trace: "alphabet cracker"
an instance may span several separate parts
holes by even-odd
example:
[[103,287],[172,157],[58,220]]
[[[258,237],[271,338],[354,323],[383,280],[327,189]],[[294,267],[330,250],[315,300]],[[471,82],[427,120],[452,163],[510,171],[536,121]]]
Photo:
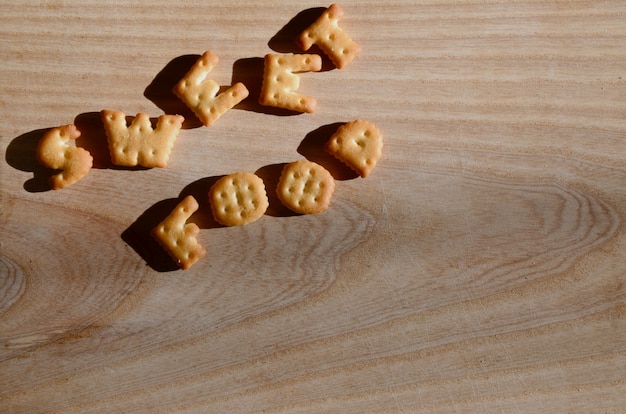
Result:
[[50,177],[49,182],[52,189],[56,190],[64,188],[82,179],[92,168],[93,158],[87,150],[74,146],[67,145],[68,141],[77,139],[81,134],[74,125],[67,125],[59,127],[53,128],[44,134],[38,144],[37,151],[37,156],[40,163],[46,167],[62,171]]
[[222,93],[218,94],[220,86],[213,80],[206,77],[217,64],[219,60],[217,55],[210,51],[206,51],[197,61],[185,76],[177,83],[173,89],[174,94],[180,98],[196,115],[205,126],[211,125],[224,113],[236,105],[248,96],[249,92],[243,83],[238,82]]
[[321,50],[328,56],[338,69],[341,69],[348,65],[360,52],[360,46],[353,41],[338,25],[340,19],[343,17],[344,13],[338,4],[332,4],[317,20],[300,34],[295,41],[302,50],[307,51],[313,44],[318,45]]
[[197,202],[192,196],[188,196],[183,199],[167,217],[152,230],[151,234],[156,240],[176,262],[182,270],[188,270],[193,264],[205,256],[206,251],[198,242],[196,238],[200,230],[196,224],[186,222],[191,215],[200,207]]
[[381,156],[383,144],[383,135],[373,123],[362,120],[355,120],[340,126],[330,139],[325,146],[326,151],[347,165],[359,174],[363,178],[367,177],[374,168]]
[[174,143],[182,126],[185,117],[178,115],[161,115],[158,119],[156,126],[153,130],[150,118],[145,113],[138,113],[128,127],[125,114],[120,111],[102,110],[101,113],[108,141],[112,164],[123,166],[132,166],[157,167],[162,168],[166,167]]
[[255,174],[244,172],[238,172],[220,178],[211,188],[209,192],[209,200],[214,217],[216,221],[226,226],[235,226],[247,224],[260,218],[265,212],[269,206],[269,202],[267,196],[263,180]]
[[335,186],[335,180],[325,168],[318,164],[310,161],[301,160],[286,165],[283,169],[276,188],[277,196],[286,207],[295,212],[302,214],[316,214],[326,210],[328,208]]
[[266,54],[264,61],[264,70],[262,86],[259,101],[261,105],[277,107],[300,112],[305,112],[310,113],[315,111],[316,101],[314,97],[302,95],[295,92],[299,87],[300,83],[300,78],[296,73],[321,70],[322,64],[320,55],[306,54]]

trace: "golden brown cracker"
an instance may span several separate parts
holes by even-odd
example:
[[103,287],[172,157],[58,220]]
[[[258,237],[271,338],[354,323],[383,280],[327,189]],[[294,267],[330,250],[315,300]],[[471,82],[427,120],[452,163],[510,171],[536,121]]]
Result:
[[40,140],[36,151],[39,162],[46,167],[63,171],[51,176],[49,180],[49,184],[53,190],[61,189],[75,183],[84,177],[91,170],[93,163],[93,158],[87,150],[75,146],[67,145],[68,141],[77,139],[82,133],[72,124],[53,128],[46,132]]
[[373,123],[363,120],[355,120],[340,126],[327,143],[324,150],[346,164],[364,178],[369,175],[376,165],[382,154],[383,142],[383,135]]
[[165,168],[167,164],[172,148],[184,121],[184,117],[177,115],[161,115],[158,119],[156,126],[153,130],[151,121],[148,115],[143,113],[138,113],[128,127],[126,120],[126,116],[122,111],[102,110],[101,113],[108,141],[112,164],[123,166],[135,166],[139,165],[150,168],[154,167]]
[[294,111],[311,113],[315,111],[316,105],[316,101],[314,97],[301,94],[295,92],[300,87],[300,78],[296,73],[321,70],[321,56],[312,54],[266,54],[264,61],[264,70],[262,86],[259,101],[261,105],[277,107]]
[[211,51],[206,51],[196,62],[184,77],[177,83],[173,89],[173,93],[181,99],[196,115],[205,126],[212,125],[223,113],[232,108],[248,96],[249,92],[243,83],[237,82],[225,91],[218,94],[220,87],[214,80],[208,78],[208,75],[217,64],[219,60],[218,56]]
[[262,179],[254,174],[246,172],[238,172],[220,178],[211,188],[209,192],[209,199],[214,218],[219,223],[226,226],[235,226],[247,224],[260,218],[265,212],[269,205],[264,183]]
[[295,212],[302,214],[316,214],[324,211],[328,208],[335,186],[335,180],[327,170],[319,164],[305,160],[301,160],[286,165],[281,174],[276,190],[278,197],[286,207]]
[[186,223],[189,218],[199,207],[198,203],[192,196],[188,196],[183,199],[167,217],[152,230],[151,234],[157,241],[183,270],[189,269],[192,265],[205,256],[206,252],[205,248],[200,245],[196,238],[199,232],[199,227],[193,223]]
[[345,14],[338,4],[332,4],[329,8],[325,10],[319,18],[299,35],[296,41],[300,48],[305,51],[309,50],[312,45],[317,45],[328,56],[338,69],[341,69],[348,65],[360,52],[360,46],[356,43],[340,28],[338,23]]

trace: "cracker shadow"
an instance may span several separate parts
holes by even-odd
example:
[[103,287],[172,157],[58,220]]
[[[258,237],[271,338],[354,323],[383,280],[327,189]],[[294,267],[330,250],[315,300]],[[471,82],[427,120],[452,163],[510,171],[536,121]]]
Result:
[[150,234],[155,227],[168,216],[181,200],[173,198],[157,202],[149,208],[134,222],[122,233],[121,238],[126,243],[154,270],[160,272],[168,272],[178,270],[179,266],[175,262]]
[[281,108],[261,105],[259,102],[259,98],[262,86],[264,70],[264,57],[251,57],[239,59],[233,63],[233,72],[231,84],[241,82],[245,85],[249,92],[249,96],[238,104],[234,108],[260,113],[279,116],[287,116],[300,115],[300,112]]
[[151,101],[166,114],[178,114],[184,117],[183,129],[191,129],[203,126],[202,122],[198,119],[191,109],[184,104],[172,91],[174,87],[187,73],[200,57],[200,55],[194,54],[189,54],[176,57],[168,63],[155,77],[152,82],[148,85],[144,91],[144,96]]
[[263,166],[254,173],[261,178],[264,182],[269,203],[269,206],[265,214],[275,217],[290,217],[300,215],[300,214],[292,211],[283,205],[277,195],[276,190],[283,168],[288,164],[285,163],[280,163]]
[[180,200],[189,195],[192,195],[198,203],[199,207],[197,211],[190,217],[188,221],[196,224],[201,229],[208,229],[225,227],[214,219],[209,201],[209,197],[208,195],[211,188],[222,176],[213,176],[197,180],[189,184],[183,189],[179,195]]
[[335,123],[324,125],[308,133],[298,147],[296,151],[310,161],[319,164],[329,171],[336,180],[350,180],[359,177],[358,173],[353,170],[333,156],[327,153],[324,149],[325,144],[329,141],[330,138],[344,122]]
[[43,136],[50,128],[45,128],[27,132],[17,137],[10,142],[6,150],[5,157],[6,163],[17,170],[34,173],[32,178],[23,183],[23,188],[27,191],[33,193],[52,190],[49,181],[50,177],[59,171],[45,167],[39,163],[37,156],[37,147],[39,142]]
[[117,169],[121,167],[115,166],[111,161],[107,138],[100,112],[86,112],[78,115],[74,120],[74,124],[81,134],[75,141],[76,146],[81,147],[90,152],[93,158],[93,168],[102,169]]
[[316,7],[301,11],[295,16],[272,37],[268,42],[268,46],[273,50],[280,53],[292,53],[296,54],[307,53],[320,55],[322,59],[322,68],[320,72],[336,69],[336,67],[324,53],[314,44],[306,53],[297,46],[296,39],[300,33],[317,20],[327,8],[321,7]]

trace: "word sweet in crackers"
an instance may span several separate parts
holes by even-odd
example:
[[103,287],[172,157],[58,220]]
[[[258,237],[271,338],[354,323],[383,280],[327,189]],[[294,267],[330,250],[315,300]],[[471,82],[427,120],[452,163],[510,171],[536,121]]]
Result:
[[348,65],[360,52],[360,46],[353,41],[338,25],[339,20],[343,17],[344,13],[338,4],[332,4],[329,8],[325,10],[319,18],[299,35],[296,42],[303,51],[307,51],[315,44],[327,55],[338,69],[341,69]]
[[316,101],[314,97],[303,95],[296,92],[300,85],[300,78],[296,73],[321,70],[322,62],[320,55],[308,54],[266,54],[264,61],[264,71],[261,92],[258,100],[261,105],[277,107],[299,112],[304,112],[311,113],[315,111],[316,105]]
[[267,196],[263,180],[255,174],[246,172],[238,172],[220,178],[211,188],[209,192],[209,199],[213,215],[216,221],[221,224],[227,226],[237,226],[250,223],[260,218],[266,211],[269,206],[269,202]]
[[211,125],[224,113],[235,106],[249,95],[249,91],[243,83],[237,82],[225,91],[218,94],[220,86],[213,80],[206,77],[217,64],[219,60],[218,56],[210,51],[206,51],[196,62],[184,77],[177,83],[173,89],[173,93],[181,99],[195,114],[205,126]]
[[383,135],[373,123],[363,120],[355,120],[340,126],[325,145],[325,150],[357,172],[363,178],[367,177],[374,168],[381,156],[383,144]]
[[183,199],[167,217],[152,230],[151,234],[164,249],[175,261],[181,269],[185,270],[189,268],[206,254],[206,250],[199,244],[196,238],[200,229],[195,223],[186,223],[189,218],[199,207],[198,203],[192,196],[188,196]]
[[108,141],[112,164],[123,166],[136,166],[165,168],[167,164],[174,143],[185,119],[179,115],[161,115],[158,119],[156,126],[153,130],[150,118],[144,113],[137,114],[130,126],[127,125],[126,116],[122,111],[101,110],[101,114]]
[[67,145],[68,141],[77,139],[81,134],[74,125],[66,125],[59,127],[53,128],[45,133],[38,144],[37,151],[37,156],[40,163],[46,167],[62,171],[51,176],[49,180],[50,187],[54,190],[62,189],[80,180],[92,169],[93,159],[89,151],[79,147]]
[[297,213],[304,214],[316,214],[324,211],[328,208],[335,186],[335,181],[331,174],[323,167],[316,163],[304,160],[300,160],[286,165],[283,169],[276,190],[277,196],[284,205],[291,210]]

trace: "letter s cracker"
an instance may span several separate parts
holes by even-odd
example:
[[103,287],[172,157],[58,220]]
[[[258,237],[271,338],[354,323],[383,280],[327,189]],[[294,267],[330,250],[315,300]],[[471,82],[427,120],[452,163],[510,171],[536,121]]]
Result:
[[53,128],[44,134],[38,144],[37,151],[37,156],[40,163],[46,167],[63,171],[51,176],[49,182],[52,189],[56,190],[64,188],[82,179],[92,168],[93,158],[87,150],[74,146],[67,145],[68,141],[77,139],[81,134],[74,125],[67,125],[59,127]]

